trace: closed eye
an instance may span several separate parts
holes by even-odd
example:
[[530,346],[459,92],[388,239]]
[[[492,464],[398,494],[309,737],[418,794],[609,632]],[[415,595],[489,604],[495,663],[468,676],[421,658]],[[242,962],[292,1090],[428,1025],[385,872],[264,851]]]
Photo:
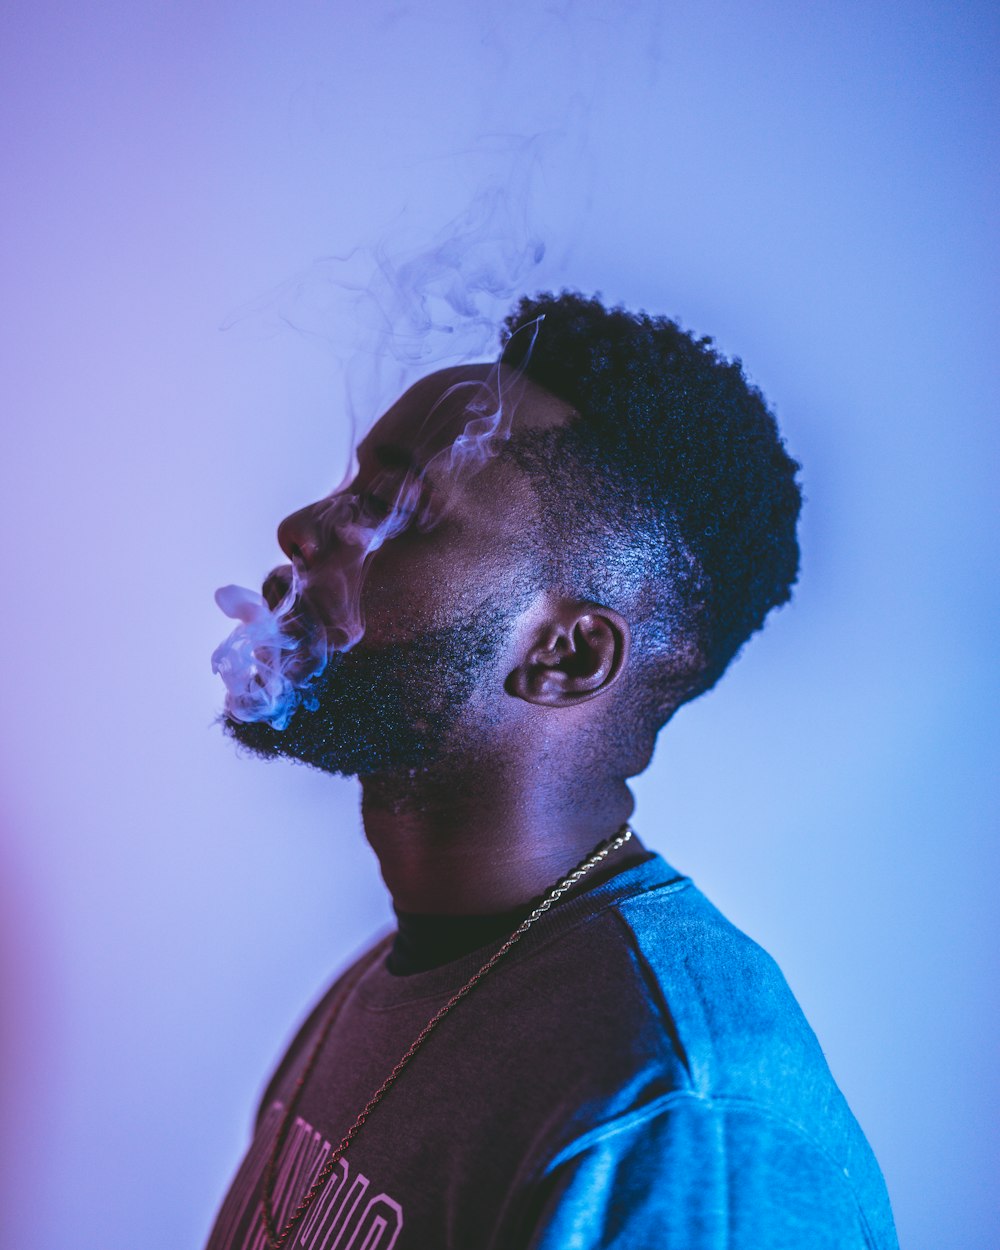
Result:
[[370,493],[366,493],[360,497],[366,509],[373,515],[379,519],[382,519],[389,515],[393,507],[388,502]]
[[414,491],[404,491],[394,504],[373,493],[366,492],[358,496],[363,508],[377,524],[390,519],[391,530],[394,534],[407,526],[417,509],[419,493]]

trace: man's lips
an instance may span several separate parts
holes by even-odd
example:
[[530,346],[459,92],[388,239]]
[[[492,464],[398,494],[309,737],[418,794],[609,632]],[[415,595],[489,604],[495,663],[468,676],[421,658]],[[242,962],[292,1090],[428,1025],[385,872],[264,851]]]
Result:
[[[279,629],[286,637],[304,645],[311,651],[321,648],[329,651],[346,646],[347,631],[343,624],[331,625],[317,605],[310,600],[308,589],[300,584],[298,595],[286,605],[279,618]],[[275,613],[288,595],[293,583],[293,570],[291,565],[283,565],[272,570],[263,580],[261,593],[271,612]]]
[[286,595],[292,583],[292,570],[290,565],[284,565],[274,569],[266,577],[262,586],[262,596],[273,613]]
[[[287,604],[280,618],[280,630],[282,634],[300,644],[306,644],[308,650],[313,647],[324,637],[318,620],[311,611],[303,593]],[[262,595],[271,612],[276,612],[279,606],[286,600],[293,581],[292,569],[290,564],[273,569],[267,576],[262,585]]]

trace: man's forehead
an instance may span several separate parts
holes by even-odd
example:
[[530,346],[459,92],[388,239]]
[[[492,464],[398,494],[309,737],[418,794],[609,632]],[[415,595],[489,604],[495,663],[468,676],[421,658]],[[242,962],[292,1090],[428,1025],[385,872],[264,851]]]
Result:
[[419,468],[450,445],[474,423],[470,432],[480,434],[494,422],[503,433],[565,424],[576,414],[572,406],[507,366],[483,363],[450,368],[432,373],[411,386],[375,424],[358,446],[359,459],[369,457],[382,468]]

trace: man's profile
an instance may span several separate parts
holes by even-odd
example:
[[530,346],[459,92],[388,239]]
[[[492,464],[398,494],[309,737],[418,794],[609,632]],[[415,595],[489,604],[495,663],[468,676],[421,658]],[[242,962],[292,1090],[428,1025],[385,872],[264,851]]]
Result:
[[254,1139],[215,1220],[208,1250],[293,1246],[306,1250],[595,1250],[602,1248],[894,1247],[897,1241],[881,1171],[778,967],[628,825],[635,803],[626,781],[648,767],[659,732],[682,705],[711,689],[772,609],[789,601],[799,571],[797,470],[763,397],[734,362],[672,322],[567,293],[522,300],[505,325],[499,362],[435,371],[412,386],[360,441],[354,478],[280,522],[277,538],[289,562],[270,573],[259,596],[227,586],[218,600],[241,623],[213,659],[228,688],[222,727],[244,750],[360,778],[363,823],[399,920],[396,932],[373,945],[324,992],[273,1073],[259,1106]]

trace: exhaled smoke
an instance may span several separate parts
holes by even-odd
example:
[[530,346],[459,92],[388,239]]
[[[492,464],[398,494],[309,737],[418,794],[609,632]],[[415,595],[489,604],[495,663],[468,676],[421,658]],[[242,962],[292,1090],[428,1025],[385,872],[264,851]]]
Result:
[[241,623],[212,654],[212,670],[223,678],[227,690],[225,710],[231,718],[245,722],[266,720],[277,729],[284,729],[299,703],[310,704],[309,687],[327,666],[327,655],[321,632],[314,630],[294,635],[289,628],[298,582],[297,572],[289,591],[273,612],[260,594],[235,585],[224,586],[215,592],[215,601],[225,614]]
[[[439,397],[421,426],[432,436],[437,411],[462,412],[465,428],[445,447],[428,456],[414,447],[414,468],[397,469],[371,482],[363,495],[350,492],[355,456],[344,479],[314,511],[320,547],[337,552],[337,560],[323,565],[323,619],[309,607],[309,569],[293,558],[290,578],[264,583],[266,596],[232,584],[215,591],[216,603],[238,625],[212,655],[212,668],[226,683],[225,715],[236,721],[266,723],[283,730],[301,704],[307,711],[317,706],[313,689],[334,653],[351,649],[365,633],[360,594],[369,558],[383,543],[409,526],[430,529],[441,520],[449,492],[429,497],[423,486],[428,476],[453,486],[480,471],[509,436],[514,412],[513,396],[537,332],[537,323],[517,332],[531,338],[515,369],[504,364],[502,354],[484,377],[457,382]],[[530,148],[503,186],[480,192],[466,211],[422,249],[392,247],[385,242],[365,252],[359,249],[344,261],[323,260],[278,294],[278,312],[283,321],[317,333],[316,312],[319,307],[344,361],[348,409],[354,429],[359,406],[374,418],[387,394],[398,393],[419,374],[480,358],[497,342],[504,311],[544,256],[544,246],[525,229],[525,165],[534,156]],[[373,511],[371,498],[380,499],[381,516]]]

